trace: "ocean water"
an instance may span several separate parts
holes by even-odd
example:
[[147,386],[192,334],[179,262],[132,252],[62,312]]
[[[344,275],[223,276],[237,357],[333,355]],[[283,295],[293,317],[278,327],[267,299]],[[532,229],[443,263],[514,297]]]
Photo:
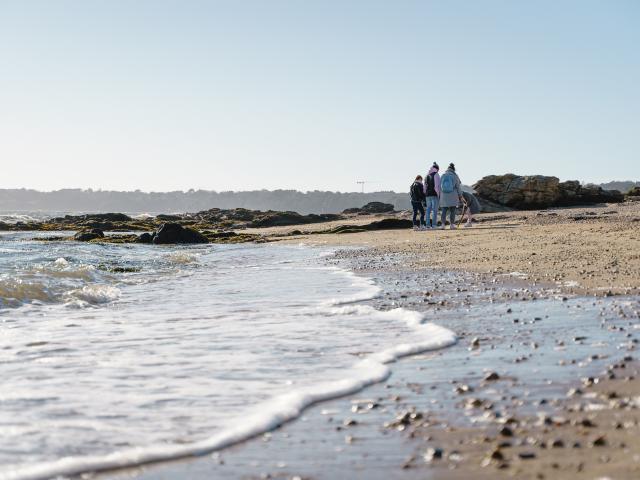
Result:
[[205,453],[238,442],[297,417],[310,404],[354,392],[388,377],[391,363],[402,356],[455,344],[454,333],[424,320],[419,313],[402,309],[381,312],[360,302],[375,297],[380,291],[371,281],[327,264],[322,258],[333,251],[303,246],[259,245],[150,246],[146,245],[110,245],[36,241],[33,233],[3,233],[0,241],[0,480],[47,478]]

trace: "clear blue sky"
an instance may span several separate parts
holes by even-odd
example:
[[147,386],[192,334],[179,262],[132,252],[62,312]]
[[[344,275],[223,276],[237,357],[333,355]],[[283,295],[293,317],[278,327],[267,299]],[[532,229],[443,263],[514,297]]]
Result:
[[586,181],[640,178],[640,2],[635,0],[471,1],[280,0],[262,1],[117,0],[0,0],[0,188],[27,187],[49,190],[64,187],[155,190],[287,188],[349,191],[359,189],[355,180],[373,181],[366,188],[405,190],[416,173],[424,173],[432,161],[455,162],[464,184],[491,173],[545,174]]

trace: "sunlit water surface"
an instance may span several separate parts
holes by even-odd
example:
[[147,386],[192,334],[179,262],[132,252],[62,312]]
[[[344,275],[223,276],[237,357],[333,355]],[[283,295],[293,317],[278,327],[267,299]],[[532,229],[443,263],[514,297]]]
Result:
[[377,288],[343,270],[327,266],[321,257],[330,251],[304,247],[266,245],[169,247],[33,241],[33,233],[9,234],[0,236],[0,461],[0,469],[75,456],[100,455],[134,446],[196,442],[243,420],[243,411],[269,398],[303,386],[338,379],[364,354],[386,349],[412,334],[406,324],[357,305],[336,307],[336,302],[371,298]]

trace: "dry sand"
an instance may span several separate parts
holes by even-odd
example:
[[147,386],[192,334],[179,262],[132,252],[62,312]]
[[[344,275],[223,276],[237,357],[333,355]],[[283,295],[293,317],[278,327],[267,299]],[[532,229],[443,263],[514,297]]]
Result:
[[[408,229],[342,234],[308,234],[278,239],[283,241],[345,246],[365,246],[371,249],[365,254],[373,258],[395,253],[410,254],[404,268],[431,267],[463,270],[489,274],[517,274],[530,282],[557,285],[570,293],[609,294],[636,294],[640,292],[640,201],[606,207],[548,210],[536,212],[517,212],[478,215],[473,227],[454,230],[436,230],[417,232]],[[301,231],[318,231],[344,224],[363,224],[379,218],[358,217],[353,220],[309,226]],[[274,234],[294,230],[290,228],[272,229],[267,233]]]

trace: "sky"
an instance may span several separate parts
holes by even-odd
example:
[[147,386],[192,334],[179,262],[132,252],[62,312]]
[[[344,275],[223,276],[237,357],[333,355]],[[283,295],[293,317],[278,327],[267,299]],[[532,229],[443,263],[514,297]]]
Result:
[[464,184],[471,184],[485,175],[509,173],[550,175],[589,182],[640,178],[640,2],[633,0],[548,0],[526,1],[496,0],[362,0],[135,0],[0,0],[0,188],[82,188],[150,191],[278,189],[356,191],[365,180],[365,190],[406,190],[416,174],[425,174],[434,160],[442,167],[453,161]]

